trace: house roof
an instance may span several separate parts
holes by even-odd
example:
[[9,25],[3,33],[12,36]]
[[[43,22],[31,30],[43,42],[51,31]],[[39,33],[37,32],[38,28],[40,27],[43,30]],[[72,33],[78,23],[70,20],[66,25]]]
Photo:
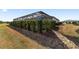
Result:
[[57,17],[51,16],[47,14],[42,11],[38,11],[38,12],[33,13],[23,16],[16,18],[15,19],[27,17],[35,15],[36,15],[40,16],[37,18],[41,17],[46,18],[55,18],[57,22],[58,21],[60,20],[56,18]]

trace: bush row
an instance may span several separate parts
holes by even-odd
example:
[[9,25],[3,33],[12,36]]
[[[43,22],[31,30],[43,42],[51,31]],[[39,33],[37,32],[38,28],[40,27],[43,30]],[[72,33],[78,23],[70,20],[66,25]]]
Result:
[[48,19],[46,20],[47,19],[43,20],[26,20],[14,21],[10,23],[10,25],[20,28],[24,29],[35,32],[39,32],[42,33],[44,31],[48,32],[49,31],[53,29],[55,29],[56,25],[56,22]]

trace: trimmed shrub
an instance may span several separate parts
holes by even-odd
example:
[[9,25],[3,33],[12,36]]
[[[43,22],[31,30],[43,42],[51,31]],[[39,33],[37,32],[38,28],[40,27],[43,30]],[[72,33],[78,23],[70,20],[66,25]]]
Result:
[[30,21],[27,21],[27,28],[30,32],[31,30],[31,26],[30,23],[31,25]]
[[36,23],[37,22],[33,21],[31,23],[31,27],[33,28],[31,28],[33,32],[36,32]]
[[43,25],[42,20],[38,20],[37,24],[38,26],[38,32],[42,33],[42,23]]

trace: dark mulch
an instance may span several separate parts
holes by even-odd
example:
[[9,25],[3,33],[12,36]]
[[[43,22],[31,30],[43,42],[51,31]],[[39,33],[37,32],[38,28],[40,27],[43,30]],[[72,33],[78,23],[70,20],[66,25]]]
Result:
[[45,36],[57,39],[59,39],[54,32],[50,31],[49,32],[45,32],[41,34],[44,35],[45,35]]
[[[56,49],[60,49],[69,48],[58,38],[55,34],[55,32],[54,34],[51,30],[50,32],[38,33],[47,37],[53,38],[51,40],[45,39],[41,40],[43,39],[32,38],[34,40],[38,42],[38,43],[51,48]],[[23,33],[22,31],[15,28],[16,27],[8,26],[10,27],[25,35],[27,36],[27,34]],[[31,36],[31,35],[27,37],[30,37],[31,39]],[[54,46],[53,44],[58,44]],[[49,42],[51,43],[48,43]],[[55,42],[57,43],[54,43]]]

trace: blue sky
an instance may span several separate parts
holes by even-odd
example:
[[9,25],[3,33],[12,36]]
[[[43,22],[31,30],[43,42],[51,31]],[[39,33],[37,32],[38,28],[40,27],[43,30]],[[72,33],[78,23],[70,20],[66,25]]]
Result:
[[55,16],[56,17],[61,21],[70,19],[75,20],[79,20],[79,9],[0,9],[0,20],[3,21],[12,21],[13,19],[14,18],[26,15],[32,13],[39,11],[42,11],[52,16]]

